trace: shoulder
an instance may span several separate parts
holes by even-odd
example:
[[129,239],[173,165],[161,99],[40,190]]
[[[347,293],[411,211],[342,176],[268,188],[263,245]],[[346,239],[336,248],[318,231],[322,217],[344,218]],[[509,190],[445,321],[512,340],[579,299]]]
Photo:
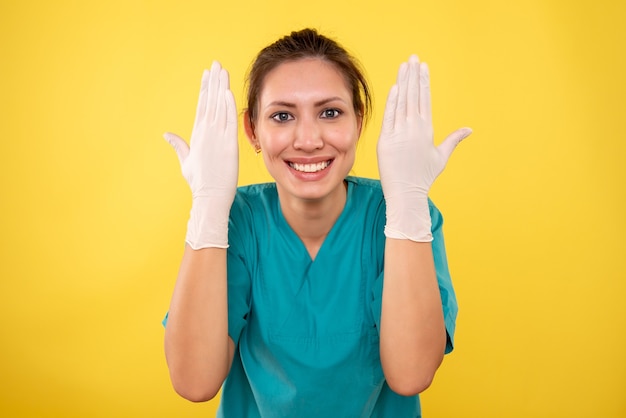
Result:
[[383,229],[386,215],[386,206],[381,184],[379,180],[367,178],[350,176],[345,179],[348,189],[348,203],[346,211],[354,219],[362,219],[364,223],[372,226],[376,229]]
[[266,196],[271,196],[277,194],[276,188],[276,184],[272,182],[262,183],[254,184],[243,186],[237,187],[236,199],[238,198],[248,200],[252,200],[262,198]]
[[278,199],[278,196],[275,183],[261,183],[238,187],[232,207],[231,211],[231,215],[247,208],[253,210],[257,210],[272,204]]
[[264,183],[238,187],[230,212],[228,227],[229,235],[229,253],[237,253],[244,252],[249,258],[254,252],[256,240],[252,237],[259,237],[266,232],[268,222],[274,218],[278,205],[278,199],[275,183]]
[[351,183],[356,186],[363,190],[368,190],[382,192],[382,187],[380,181],[381,180],[362,177],[349,176],[345,179],[347,183]]
[[[348,176],[345,181],[351,186],[352,192],[352,198],[358,201],[372,203],[378,202],[381,209],[385,210],[385,204],[382,186],[380,180],[368,178],[352,176]],[[440,211],[433,201],[429,197],[428,202],[432,225],[435,227],[440,227],[443,222],[443,217]]]
[[256,226],[267,224],[267,221],[274,218],[279,206],[278,201],[278,195],[275,183],[262,183],[239,187],[230,210],[229,225],[229,230],[237,231],[246,236],[252,233]]
[[348,176],[345,180],[348,184],[348,188],[351,198],[356,199],[362,199],[382,201],[384,204],[384,197],[380,180],[360,177]]

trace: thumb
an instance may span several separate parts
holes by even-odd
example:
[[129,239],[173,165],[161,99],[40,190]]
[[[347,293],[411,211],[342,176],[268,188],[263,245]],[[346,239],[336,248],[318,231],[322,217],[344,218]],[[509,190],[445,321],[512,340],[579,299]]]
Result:
[[461,128],[447,136],[446,138],[437,148],[442,155],[444,156],[446,161],[449,159],[452,153],[458,144],[464,139],[472,133],[471,128]]
[[189,153],[190,149],[187,143],[183,139],[176,135],[172,133],[167,132],[163,134],[164,139],[173,147],[178,157],[181,166],[181,168]]

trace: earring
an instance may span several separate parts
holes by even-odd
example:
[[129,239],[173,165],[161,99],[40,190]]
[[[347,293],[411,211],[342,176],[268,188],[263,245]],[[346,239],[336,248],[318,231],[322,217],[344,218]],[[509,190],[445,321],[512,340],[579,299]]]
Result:
[[255,151],[256,155],[259,155],[261,152],[262,151],[260,146],[259,144],[255,144]]

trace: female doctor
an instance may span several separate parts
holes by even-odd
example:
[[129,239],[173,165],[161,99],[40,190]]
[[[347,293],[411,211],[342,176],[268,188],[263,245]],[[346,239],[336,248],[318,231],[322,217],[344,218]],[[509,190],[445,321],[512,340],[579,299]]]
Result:
[[429,387],[445,353],[452,350],[457,304],[448,271],[442,231],[442,217],[427,195],[457,144],[472,132],[466,127],[448,136],[438,147],[434,147],[428,67],[413,55],[399,69],[396,83],[389,92],[377,149],[380,181],[348,176],[354,162],[356,145],[371,108],[370,91],[358,64],[338,43],[308,28],[283,37],[259,53],[248,75],[247,108],[244,113],[244,129],[251,145],[261,156],[275,182],[237,188],[238,166],[237,113],[227,71],[216,62],[204,73],[190,145],[173,133],[164,134],[167,141],[174,147],[193,196],[185,249],[166,322],[165,353],[174,389],[189,401],[209,401],[222,389],[218,417],[420,417],[419,393]]

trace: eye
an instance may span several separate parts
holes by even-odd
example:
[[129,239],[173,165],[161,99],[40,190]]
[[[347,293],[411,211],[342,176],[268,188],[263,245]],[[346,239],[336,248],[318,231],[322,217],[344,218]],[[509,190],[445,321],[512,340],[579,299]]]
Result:
[[292,115],[288,113],[284,112],[278,112],[271,115],[271,119],[275,120],[277,122],[281,123],[286,122],[293,119]]
[[330,109],[326,109],[322,111],[321,117],[323,118],[327,118],[332,119],[337,117],[341,115],[342,113],[339,109],[331,108]]

